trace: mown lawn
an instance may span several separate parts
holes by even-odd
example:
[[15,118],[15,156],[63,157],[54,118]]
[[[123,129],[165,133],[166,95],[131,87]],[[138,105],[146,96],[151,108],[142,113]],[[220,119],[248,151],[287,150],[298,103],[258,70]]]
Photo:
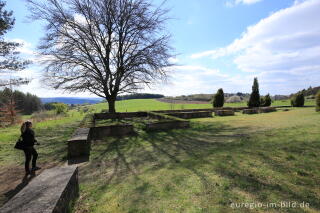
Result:
[[[154,99],[134,99],[136,100],[131,100],[117,101],[116,104],[116,110],[119,112],[130,112],[150,110],[174,110],[189,109],[193,109],[212,108],[212,104],[174,104],[162,102],[158,101]],[[95,111],[100,112],[102,111],[100,110],[105,110],[109,107],[107,103],[99,103],[101,104],[96,104],[89,107]],[[271,106],[290,106],[290,100],[284,100],[280,101],[274,101]],[[238,103],[225,103],[224,107],[242,107],[247,106],[246,102],[242,102]],[[309,100],[309,99],[305,101],[305,106],[315,105],[315,100]]]
[[[281,111],[267,114],[249,115],[238,114],[233,117],[227,117],[196,119],[192,121],[192,127],[188,129],[149,133],[141,131],[137,136],[121,138],[110,138],[105,141],[96,142],[92,144],[90,161],[80,167],[80,197],[75,206],[74,212],[233,212],[320,212],[320,162],[318,156],[320,149],[320,114],[315,112],[313,108],[302,109],[293,109],[287,112]],[[278,203],[282,201],[295,201],[299,203],[309,203],[310,208],[242,208],[232,209],[230,205],[242,203]]]
[[[138,136],[127,138],[111,138],[107,141],[93,144],[92,149],[91,161],[80,168],[81,190],[81,196],[75,208],[76,212],[211,212],[223,210],[229,211],[228,204],[229,200],[243,200],[246,195],[248,200],[268,200],[275,199],[283,193],[282,198],[289,196],[300,201],[306,194],[306,200],[311,202],[313,209],[319,210],[319,189],[318,185],[319,175],[318,171],[320,167],[316,160],[316,156],[319,152],[319,115],[311,108],[266,114],[226,117],[194,120],[190,129],[148,134],[140,130]],[[70,111],[68,117],[36,123],[34,124],[37,137],[41,145],[37,147],[39,154],[39,165],[44,169],[57,165],[65,163],[67,154],[67,140],[78,126],[84,115],[76,111]],[[12,148],[19,135],[19,125],[8,128],[0,129],[0,206],[18,192],[24,174],[23,163],[24,159],[23,152]],[[211,108],[211,104],[176,104],[172,105],[154,100],[132,100],[117,102],[117,111],[129,111],[204,108]],[[286,189],[278,189],[270,192],[260,189],[262,182],[251,187],[251,182],[239,176],[247,174],[255,181],[265,181],[265,174],[272,174],[272,183],[276,182],[281,177],[287,180],[278,183],[283,187],[296,186],[291,189],[296,193],[296,197]],[[107,107],[107,103],[88,106],[98,113]],[[285,172],[277,171],[277,167],[289,170]],[[244,165],[244,169],[236,171],[237,167]],[[262,193],[267,193],[266,198],[261,199]],[[244,186],[250,187],[250,191],[243,189]],[[31,119],[27,116],[23,119]],[[259,189],[257,193],[252,192]],[[282,103],[278,105],[287,105]]]

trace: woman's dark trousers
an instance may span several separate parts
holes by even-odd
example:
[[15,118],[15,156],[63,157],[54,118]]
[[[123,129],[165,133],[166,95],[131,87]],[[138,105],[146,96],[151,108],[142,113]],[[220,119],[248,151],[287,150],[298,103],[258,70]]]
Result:
[[29,147],[27,147],[24,149],[25,157],[25,169],[26,173],[30,173],[30,167],[29,169],[30,163],[31,157],[32,159],[32,166],[33,168],[36,167],[36,162],[38,155],[37,151],[35,150],[33,146]]

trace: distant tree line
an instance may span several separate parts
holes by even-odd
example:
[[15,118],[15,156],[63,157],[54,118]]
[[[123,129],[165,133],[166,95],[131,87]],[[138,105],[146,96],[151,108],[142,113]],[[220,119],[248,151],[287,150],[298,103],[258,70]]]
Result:
[[139,99],[152,99],[163,98],[164,96],[165,95],[157,94],[141,93],[136,93],[134,94],[125,95],[119,96],[118,95],[117,100],[122,100]]
[[13,91],[8,88],[4,88],[6,89],[0,90],[0,107],[5,105],[12,101],[14,102],[15,106],[15,108],[19,113],[27,115],[32,114],[33,112],[41,110],[42,106],[41,100],[35,95],[33,95],[29,93],[24,93],[20,91],[17,90]]
[[301,93],[302,94],[307,97],[307,96],[311,96],[311,98],[315,98],[316,95],[319,91],[320,93],[320,86],[316,87],[311,87],[311,85],[308,89],[304,89],[300,91],[296,92],[298,93],[292,94],[290,95],[291,99],[294,95],[295,96]]
[[[212,101],[212,97],[216,94],[194,94],[190,95],[185,95],[173,97],[169,98],[172,99],[177,100],[190,101],[201,101],[208,102]],[[249,98],[250,94],[246,93],[236,92],[238,93],[224,93],[224,97],[226,98],[230,98],[235,96],[239,97],[240,100],[245,100]]]

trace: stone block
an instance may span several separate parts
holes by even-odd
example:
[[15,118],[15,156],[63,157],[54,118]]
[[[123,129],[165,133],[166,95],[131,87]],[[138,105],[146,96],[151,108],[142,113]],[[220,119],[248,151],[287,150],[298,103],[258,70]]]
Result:
[[175,129],[184,128],[188,128],[190,125],[189,121],[167,121],[163,122],[158,122],[146,124],[145,130],[148,131],[155,131],[162,130]]
[[75,200],[79,193],[78,176],[78,166],[65,166],[63,167],[57,167],[43,171],[40,175],[36,177],[24,188],[16,195],[3,206],[0,210],[1,213],[66,213],[70,211],[70,204]]
[[90,130],[90,138],[94,140],[100,140],[106,137],[111,136],[122,136],[131,135],[135,133],[133,126],[134,125],[129,125],[125,124],[127,125],[115,125],[96,127],[92,127]]
[[78,128],[73,135],[71,139],[68,140],[68,159],[72,158],[76,158],[85,156],[89,156],[90,154],[91,145],[90,140],[90,128]]
[[259,112],[262,113],[266,113],[278,111],[277,110],[275,107],[261,107],[260,109],[259,107]]
[[216,110],[215,112],[215,116],[231,116],[235,115],[235,114],[234,110]]
[[190,112],[183,112],[169,113],[165,113],[168,115],[184,119],[201,118],[213,117],[212,116],[212,111],[194,111]]
[[258,114],[259,112],[259,110],[255,108],[251,108],[253,109],[243,109],[243,114]]

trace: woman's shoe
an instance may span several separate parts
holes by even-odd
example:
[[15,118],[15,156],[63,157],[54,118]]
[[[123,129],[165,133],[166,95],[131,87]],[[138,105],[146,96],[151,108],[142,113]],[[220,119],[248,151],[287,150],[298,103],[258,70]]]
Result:
[[40,170],[42,168],[35,166],[37,167],[34,167],[30,170],[35,171]]

